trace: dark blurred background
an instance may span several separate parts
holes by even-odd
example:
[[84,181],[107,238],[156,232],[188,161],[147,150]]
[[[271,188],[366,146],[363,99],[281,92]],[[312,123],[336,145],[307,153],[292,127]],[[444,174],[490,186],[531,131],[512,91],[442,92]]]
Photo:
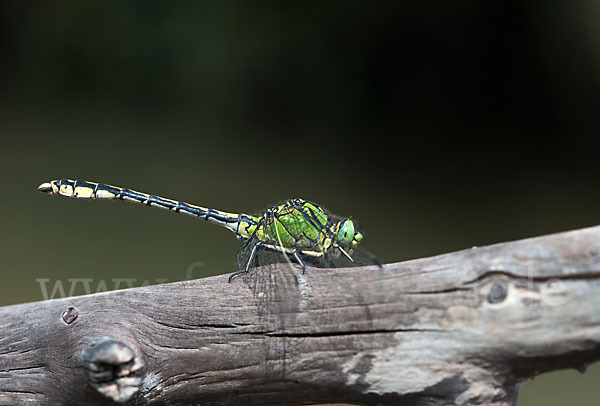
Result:
[[[35,188],[43,181],[64,177],[97,180],[225,210],[255,212],[282,199],[299,196],[318,202],[341,215],[353,215],[368,232],[363,246],[388,262],[433,255],[464,248],[600,224],[598,148],[600,93],[600,2],[579,0],[466,1],[410,0],[391,2],[274,2],[108,1],[0,2],[0,168],[2,172],[0,305],[42,300],[46,294],[85,294],[84,278],[93,292],[116,287],[115,279],[129,279],[133,286],[233,272],[238,241],[228,231],[182,216],[114,202],[85,202],[40,195]],[[519,405],[597,405],[599,368],[594,365],[586,375],[568,371],[543,376],[524,386]]]

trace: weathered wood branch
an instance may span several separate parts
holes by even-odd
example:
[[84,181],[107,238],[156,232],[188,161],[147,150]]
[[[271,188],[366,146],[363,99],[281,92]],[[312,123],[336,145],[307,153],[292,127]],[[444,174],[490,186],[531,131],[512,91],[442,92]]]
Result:
[[580,368],[600,358],[600,226],[570,232],[461,251],[445,255],[376,267],[326,270],[310,269],[304,274],[286,265],[273,269],[258,269],[228,285],[226,275],[203,279],[4,307],[0,309],[0,404],[79,404],[96,405],[113,404],[112,399],[134,405],[233,404],[303,404],[309,402],[344,402],[362,404],[443,405],[514,405],[521,381],[543,372],[566,367]]

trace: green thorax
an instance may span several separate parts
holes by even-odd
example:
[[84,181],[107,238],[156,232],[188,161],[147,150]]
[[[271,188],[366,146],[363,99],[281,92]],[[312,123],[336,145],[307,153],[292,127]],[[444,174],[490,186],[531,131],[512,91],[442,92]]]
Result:
[[257,224],[248,226],[247,232],[251,235],[255,232],[258,239],[264,243],[275,246],[282,246],[286,248],[307,249],[323,251],[330,245],[336,226],[330,222],[328,215],[317,205],[302,199],[291,199],[282,204],[273,207],[265,211],[263,215],[257,219]]

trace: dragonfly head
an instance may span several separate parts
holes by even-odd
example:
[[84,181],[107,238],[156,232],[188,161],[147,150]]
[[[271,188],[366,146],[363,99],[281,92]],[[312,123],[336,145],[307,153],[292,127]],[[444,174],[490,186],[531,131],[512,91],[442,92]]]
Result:
[[342,220],[338,223],[338,227],[337,240],[340,246],[351,249],[357,247],[361,241],[363,237],[361,233],[356,229],[354,224],[351,219],[347,218],[347,219]]

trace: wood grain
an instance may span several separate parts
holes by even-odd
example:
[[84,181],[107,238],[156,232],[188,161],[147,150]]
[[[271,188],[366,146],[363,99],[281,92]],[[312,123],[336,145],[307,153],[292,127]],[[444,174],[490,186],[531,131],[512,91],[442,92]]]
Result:
[[270,405],[339,402],[362,404],[429,405],[514,405],[522,381],[545,371],[571,367],[580,368],[600,358],[600,226],[568,232],[467,250],[434,257],[375,267],[339,269],[308,269],[305,274],[289,265],[258,269],[227,284],[227,275],[202,279],[10,306],[0,308],[0,405],[109,405],[118,402],[134,405],[230,405],[239,404]]

